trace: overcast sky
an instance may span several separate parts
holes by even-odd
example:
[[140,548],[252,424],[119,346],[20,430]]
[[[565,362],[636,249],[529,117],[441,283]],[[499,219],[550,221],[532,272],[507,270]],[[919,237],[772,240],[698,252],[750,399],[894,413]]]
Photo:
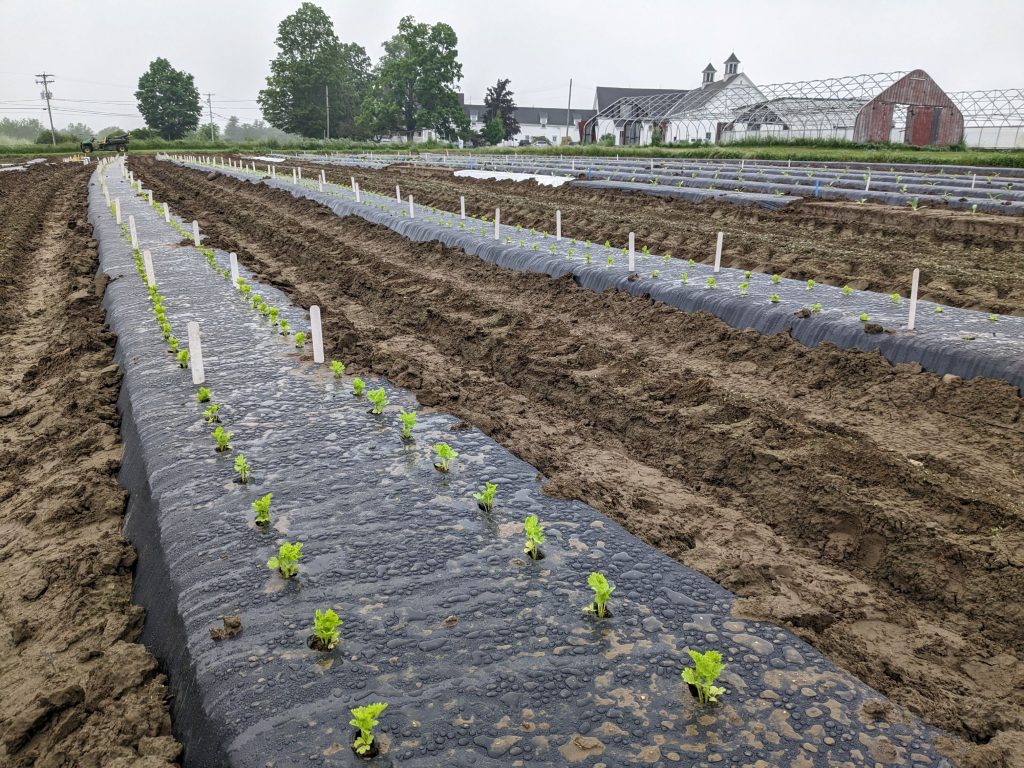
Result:
[[[375,62],[402,15],[449,23],[457,32],[467,101],[481,102],[486,87],[500,77],[509,77],[520,106],[565,106],[572,77],[574,108],[591,108],[596,85],[676,89],[695,87],[708,60],[721,72],[723,60],[735,50],[743,70],[758,84],[923,68],[947,91],[1024,87],[1024,0],[731,0],[724,2],[681,0],[564,2],[517,0],[495,3],[484,0],[326,0],[319,4],[332,16],[339,39],[360,43]],[[299,5],[301,0],[145,0],[136,3],[75,0],[0,0],[0,117],[46,117],[34,75],[44,71],[55,74],[55,125],[82,121],[96,129],[115,124],[128,128],[142,126],[132,96],[139,76],[157,55],[192,73],[201,92],[213,91],[214,112],[221,124],[232,113],[245,122],[260,116],[255,100],[275,53],[276,24]]]

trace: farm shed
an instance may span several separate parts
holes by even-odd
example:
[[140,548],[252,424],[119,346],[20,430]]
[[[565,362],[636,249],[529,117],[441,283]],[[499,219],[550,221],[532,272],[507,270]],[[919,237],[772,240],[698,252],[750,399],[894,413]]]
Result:
[[859,110],[854,127],[853,140],[859,142],[885,142],[890,140],[894,131],[902,131],[903,143],[919,146],[959,144],[964,134],[964,117],[950,98],[926,72],[916,69],[905,75],[873,98]]

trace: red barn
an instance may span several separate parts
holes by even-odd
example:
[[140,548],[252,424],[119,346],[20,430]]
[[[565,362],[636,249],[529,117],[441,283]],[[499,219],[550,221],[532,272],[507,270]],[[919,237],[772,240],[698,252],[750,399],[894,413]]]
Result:
[[933,145],[957,145],[964,139],[964,117],[954,103],[926,72],[918,69],[909,73],[878,94],[862,107],[856,118],[853,138],[854,142],[890,142],[895,132],[902,135],[903,143],[920,146]]

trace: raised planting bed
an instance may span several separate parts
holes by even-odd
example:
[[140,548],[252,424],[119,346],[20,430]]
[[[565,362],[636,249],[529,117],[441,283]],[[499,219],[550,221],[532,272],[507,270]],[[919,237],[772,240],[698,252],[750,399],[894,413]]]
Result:
[[[137,596],[149,612],[143,637],[167,667],[175,694],[175,718],[188,766],[358,765],[350,709],[383,702],[371,765],[587,765],[743,763],[824,765],[870,763],[952,765],[934,746],[941,734],[891,706],[787,632],[770,624],[734,619],[731,594],[647,546],[585,504],[545,497],[535,469],[448,415],[420,413],[409,440],[402,440],[400,413],[418,409],[409,392],[364,375],[367,393],[382,388],[389,402],[378,416],[370,413],[369,397],[353,396],[354,373],[313,364],[294,339],[308,330],[304,314],[270,286],[250,285],[292,325],[285,337],[225,277],[227,255],[183,243],[184,221],[174,228],[120,178],[114,165],[102,169],[110,194],[135,221],[141,247],[152,255],[159,299],[148,296],[130,245],[112,217],[95,176],[90,189],[90,215],[100,241],[101,267],[112,279],[105,299],[125,373],[121,401],[126,447],[122,479],[131,491],[128,531],[139,550]],[[168,350],[155,315],[157,304],[177,336],[188,320],[201,323],[208,401],[199,403],[189,373]],[[714,650],[725,656],[718,704],[699,704],[681,678],[690,650]],[[316,610],[334,610],[343,622],[333,651],[315,650],[310,639]],[[603,620],[583,612],[595,599],[587,579],[601,571],[616,587]],[[284,543],[303,543],[297,574],[287,579],[267,566]],[[534,514],[544,529],[541,561],[524,554],[524,520]],[[229,451],[218,453],[203,412],[218,403],[219,427],[231,433]],[[270,493],[270,525],[258,527],[251,506]],[[499,486],[491,510],[482,509],[474,494],[484,495],[487,481]],[[440,442],[457,452],[447,472],[438,471]],[[238,482],[238,454],[251,466],[247,484]]]
[[[830,164],[754,161],[716,160],[616,159],[583,157],[435,155],[421,154],[394,161],[406,163],[507,172],[560,174],[574,178],[573,184],[624,189],[665,196],[667,189],[688,190],[687,199],[698,201],[704,196],[742,204],[768,205],[760,197],[776,198],[775,207],[802,197],[893,205],[912,208],[945,207],[969,211],[1018,215],[1024,214],[1024,180],[1018,169],[977,168],[963,167],[927,172],[928,168],[908,168],[885,164]],[[380,167],[380,157],[308,156],[319,162]]]
[[[686,311],[708,311],[736,328],[752,328],[763,333],[787,332],[810,347],[826,341],[845,349],[877,350],[893,363],[917,362],[929,371],[969,378],[984,376],[1024,387],[1024,318],[984,313],[918,301],[915,330],[908,332],[908,297],[810,283],[723,267],[717,274],[712,265],[679,262],[662,254],[645,254],[638,245],[632,273],[624,243],[600,244],[557,239],[549,233],[517,228],[514,222],[504,222],[495,241],[493,222],[415,206],[411,218],[408,201],[364,192],[358,204],[350,188],[327,183],[321,193],[318,180],[293,184],[290,177],[266,178],[261,172],[217,166],[217,170],[269,185],[320,202],[340,215],[355,215],[386,226],[415,241],[440,241],[503,267],[558,276],[570,273],[580,285],[597,291],[614,288],[649,297]],[[203,163],[191,162],[190,167],[205,168]]]

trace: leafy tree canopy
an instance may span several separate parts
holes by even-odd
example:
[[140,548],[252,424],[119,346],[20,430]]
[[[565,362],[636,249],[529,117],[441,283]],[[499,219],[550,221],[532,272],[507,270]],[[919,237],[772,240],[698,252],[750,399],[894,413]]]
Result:
[[364,49],[357,44],[339,42],[330,18],[321,8],[311,2],[303,2],[299,9],[279,23],[276,43],[280,52],[270,65],[271,73],[267,78],[267,87],[259,92],[258,100],[263,114],[271,126],[286,132],[314,138],[324,138],[327,130],[329,100],[330,138],[357,136],[356,116],[368,89],[370,61]]
[[374,82],[361,110],[359,121],[369,132],[379,136],[404,132],[410,143],[418,130],[434,129],[442,138],[453,139],[468,134],[468,122],[455,88],[462,75],[462,67],[458,60],[457,37],[450,25],[442,23],[431,25],[416,22],[411,15],[399,21],[398,32],[384,44],[385,53],[374,70]]
[[501,117],[502,134],[498,141],[490,142],[495,144],[503,140],[510,140],[520,133],[520,126],[515,116],[516,104],[513,98],[513,93],[508,88],[510,79],[498,79],[496,85],[488,88],[484,101],[485,110],[482,118],[488,125],[495,116]]
[[192,74],[174,69],[166,58],[156,58],[149,66],[146,72],[139,78],[138,89],[135,94],[140,112],[146,120],[147,125],[160,131],[161,136],[166,139],[179,139],[197,127],[202,110]]
[[501,113],[497,112],[486,124],[481,133],[483,139],[487,144],[494,145],[499,144],[504,138],[505,131]]

